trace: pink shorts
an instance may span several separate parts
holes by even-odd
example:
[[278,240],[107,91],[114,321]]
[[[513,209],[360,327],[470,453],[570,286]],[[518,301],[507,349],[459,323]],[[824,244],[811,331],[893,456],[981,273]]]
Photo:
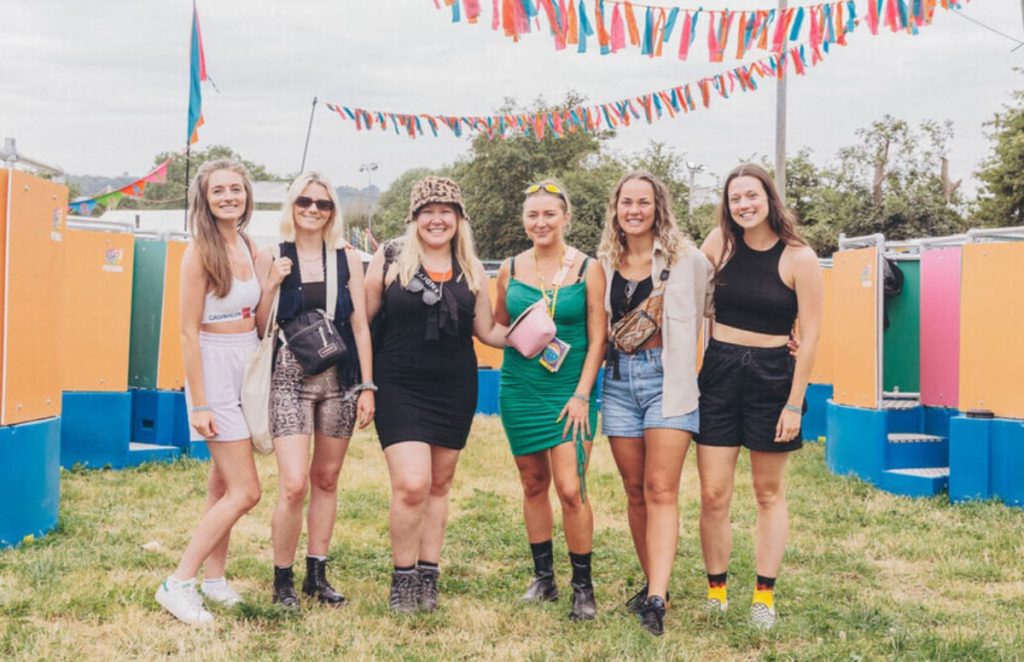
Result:
[[[240,395],[246,363],[259,344],[259,339],[255,330],[242,333],[217,333],[199,332],[199,342],[204,386],[207,404],[213,408],[214,422],[217,435],[205,441],[236,441],[250,438],[250,433],[241,410]],[[186,381],[185,395],[188,412],[192,407],[191,394]],[[200,441],[205,440],[195,429],[190,427],[191,440]]]

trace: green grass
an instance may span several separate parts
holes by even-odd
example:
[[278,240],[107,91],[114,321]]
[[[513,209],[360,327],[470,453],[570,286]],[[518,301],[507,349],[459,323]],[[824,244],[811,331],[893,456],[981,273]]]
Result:
[[698,483],[692,455],[687,459],[680,502],[682,529],[664,638],[650,638],[621,606],[642,579],[626,525],[624,495],[605,441],[596,444],[588,485],[596,521],[594,571],[600,617],[592,623],[574,624],[567,621],[568,563],[560,529],[556,531],[556,568],[564,596],[559,603],[539,606],[518,603],[532,570],[521,515],[518,479],[497,419],[479,417],[455,480],[441,579],[442,608],[435,614],[398,618],[386,609],[390,562],[387,532],[388,484],[383,457],[372,434],[357,434],[342,473],[338,520],[331,551],[330,578],[351,600],[341,612],[306,605],[297,615],[283,612],[270,605],[271,558],[268,523],[276,494],[276,467],[271,457],[258,459],[265,495],[258,507],[235,527],[228,576],[249,601],[234,610],[216,610],[217,624],[209,629],[190,629],[163,613],[152,598],[156,586],[173,568],[201,509],[207,464],[189,461],[122,471],[65,471],[60,521],[54,534],[0,554],[0,660],[154,659],[269,660],[379,659],[412,660],[512,659],[537,660],[673,659],[856,660],[1024,660],[1024,512],[988,502],[951,507],[944,498],[912,500],[886,494],[855,480],[831,476],[824,467],[822,447],[810,446],[792,456],[787,480],[792,532],[776,594],[781,622],[771,633],[760,633],[746,625],[753,574],[752,530],[755,514],[747,461],[741,457],[733,509],[735,548],[730,569],[731,610],[721,618],[700,613],[705,584],[697,531]]

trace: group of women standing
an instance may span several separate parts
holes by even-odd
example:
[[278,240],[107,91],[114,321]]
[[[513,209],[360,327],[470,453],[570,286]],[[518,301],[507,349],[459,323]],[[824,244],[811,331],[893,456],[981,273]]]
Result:
[[[336,249],[341,228],[336,193],[322,177],[308,172],[293,182],[284,209],[280,245],[259,255],[244,233],[252,208],[251,184],[241,165],[219,160],[201,167],[190,195],[190,221],[194,238],[182,264],[182,336],[191,424],[209,443],[212,459],[206,510],[174,573],[158,588],[156,600],[182,621],[201,624],[213,620],[202,599],[229,605],[241,600],[223,577],[231,527],[261,496],[239,394],[246,361],[271,315],[282,328],[308,311],[326,309],[348,352],[342,360],[319,374],[307,374],[285,340],[277,344],[271,387],[270,421],[279,471],[279,494],[273,517],[274,603],[297,608],[292,567],[302,527],[302,506],[308,490],[308,542],[303,593],[324,604],[339,607],[346,599],[327,582],[325,566],[335,515],[338,476],[354,425],[374,421],[391,478],[389,521],[393,566],[389,606],[396,612],[432,611],[438,604],[439,567],[452,480],[472,423],[478,390],[473,337],[504,350],[500,395],[501,416],[522,485],[524,518],[535,570],[523,601],[557,601],[550,485],[555,483],[571,565],[571,620],[591,620],[598,613],[592,576],[593,518],[585,477],[597,426],[597,379],[604,362],[602,423],[626,492],[628,523],[645,583],[625,603],[650,633],[661,635],[679,534],[678,497],[682,467],[691,440],[696,440],[701,488],[701,541],[708,578],[707,609],[727,610],[727,568],[732,545],[729,512],[738,449],[748,447],[758,508],[755,542],[757,573],[751,617],[760,628],[775,624],[774,582],[781,564],[788,524],[783,482],[787,452],[800,447],[800,413],[816,347],[822,302],[821,278],[814,252],[800,239],[768,173],[756,165],[739,166],[726,179],[718,225],[699,250],[678,230],[665,185],[648,173],[630,172],[612,190],[597,260],[566,244],[573,206],[562,184],[550,179],[525,189],[521,222],[532,247],[501,264],[493,309],[483,268],[475,254],[470,223],[456,182],[429,176],[413,186],[404,237],[377,250],[365,274],[354,250]],[[506,345],[514,319],[545,314],[555,333],[540,357]],[[705,315],[714,320],[702,367],[697,373],[698,339]],[[789,337],[799,317],[799,349]],[[194,579],[203,563],[205,579],[197,590]]]

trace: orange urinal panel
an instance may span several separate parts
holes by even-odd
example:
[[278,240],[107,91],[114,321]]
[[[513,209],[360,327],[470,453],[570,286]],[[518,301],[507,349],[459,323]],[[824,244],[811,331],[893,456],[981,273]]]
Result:
[[983,409],[992,411],[997,417],[1024,418],[1024,354],[1021,350],[1021,340],[1024,336],[1024,267],[1024,243],[993,243],[989,244],[968,244],[963,247],[961,294],[960,343],[960,410]]
[[832,333],[832,361],[834,392],[833,399],[840,404],[868,408],[876,408],[880,398],[878,376],[878,251],[874,247],[840,252],[834,254],[831,281],[831,294],[834,301],[831,329]]
[[184,388],[184,366],[180,343],[180,275],[182,259],[188,242],[173,240],[166,241],[167,251],[165,265],[158,368],[156,388],[162,390],[175,390]]
[[10,425],[59,415],[61,402],[60,319],[61,289],[64,269],[63,250],[68,192],[67,187],[17,170],[8,171],[8,193],[4,226],[5,246],[2,393],[0,397],[0,425]]
[[133,233],[69,228],[65,234],[65,276],[63,285],[62,328],[62,387],[64,391],[99,391],[122,392],[127,390],[134,242]]

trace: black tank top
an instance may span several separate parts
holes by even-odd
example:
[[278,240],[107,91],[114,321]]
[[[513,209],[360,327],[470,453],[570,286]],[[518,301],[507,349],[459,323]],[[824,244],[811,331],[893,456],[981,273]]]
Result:
[[734,328],[771,335],[788,335],[792,329],[798,310],[796,292],[784,283],[779,274],[779,262],[786,245],[781,239],[771,248],[765,251],[757,251],[749,248],[741,235],[736,240],[733,255],[719,273],[714,295],[716,321]]

